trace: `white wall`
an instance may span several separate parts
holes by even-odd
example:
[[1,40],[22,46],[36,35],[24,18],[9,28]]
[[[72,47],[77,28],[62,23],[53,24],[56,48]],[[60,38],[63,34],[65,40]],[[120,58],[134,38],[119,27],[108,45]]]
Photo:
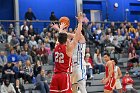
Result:
[[79,11],[83,11],[83,7],[82,9],[83,5],[83,0],[76,0],[76,5],[77,3],[76,7],[77,5],[77,14]]
[[98,10],[92,10],[90,11],[91,17],[91,21],[93,22],[97,22],[101,21],[101,12]]

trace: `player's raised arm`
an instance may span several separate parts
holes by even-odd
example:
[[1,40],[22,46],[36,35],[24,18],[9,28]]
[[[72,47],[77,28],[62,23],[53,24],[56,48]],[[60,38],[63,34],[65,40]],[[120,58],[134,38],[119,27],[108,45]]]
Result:
[[78,13],[78,18],[77,16],[78,22],[78,26],[76,32],[75,30],[75,35],[72,42],[68,42],[67,45],[68,43],[67,50],[67,55],[70,57],[72,57],[73,51],[75,47],[80,39],[82,27],[83,14],[81,13],[82,12]]
[[[59,27],[61,28],[58,29],[59,33],[67,33],[66,30],[63,29],[67,27],[66,24],[67,23],[60,23]],[[57,46],[59,42],[58,43],[58,38],[55,45],[55,48]]]

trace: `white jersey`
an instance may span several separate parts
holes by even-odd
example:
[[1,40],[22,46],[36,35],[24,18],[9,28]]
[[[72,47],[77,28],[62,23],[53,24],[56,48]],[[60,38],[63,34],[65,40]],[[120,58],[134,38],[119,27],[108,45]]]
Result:
[[122,87],[120,79],[117,79],[118,75],[118,68],[120,67],[116,66],[115,67],[114,72],[115,72],[116,84],[115,83],[116,89],[121,89]]
[[85,55],[86,43],[78,43],[74,51],[72,58],[72,62],[73,66],[79,65],[84,66],[86,66],[86,63],[84,59]]
[[72,66],[72,71],[71,78],[72,76],[71,81],[71,82],[74,86],[74,84],[78,84],[78,86],[80,90],[81,93],[87,93],[86,88],[86,63],[84,59],[85,55],[86,43],[78,43],[74,51],[72,58],[72,64],[73,68]]

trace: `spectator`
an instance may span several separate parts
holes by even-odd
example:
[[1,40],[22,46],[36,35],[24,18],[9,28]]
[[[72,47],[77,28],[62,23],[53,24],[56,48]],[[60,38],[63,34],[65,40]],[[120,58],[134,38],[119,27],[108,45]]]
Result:
[[99,70],[99,73],[104,72],[104,65],[102,61],[101,53],[100,53],[99,49],[97,49],[94,55],[94,59],[96,66],[95,64],[96,68],[100,69]]
[[48,43],[49,44],[51,49],[53,49],[55,44],[55,41],[53,37],[52,39],[52,35],[49,31],[47,34],[47,37],[45,39],[45,43]]
[[26,53],[26,54],[30,56],[31,50],[30,51],[29,46],[26,42],[26,44],[24,44],[23,48]]
[[33,25],[30,25],[29,28],[28,34],[31,36],[36,36],[36,32],[34,30]]
[[52,71],[50,70],[46,72],[48,73],[46,75],[47,81],[47,82],[49,85],[52,79]]
[[132,42],[129,44],[128,53],[132,53],[133,49],[134,51],[135,49]]
[[118,46],[119,46],[119,44],[118,39],[115,35],[112,42],[113,45]]
[[115,76],[116,80],[115,89],[119,91],[119,93],[123,93],[122,90],[122,85],[120,80],[122,76],[121,70],[120,70],[119,66],[117,66],[118,61],[117,60],[116,58],[113,58],[111,59],[113,63],[114,61],[115,66],[114,73],[115,71]]
[[43,40],[46,41],[44,40],[47,35],[47,28],[44,28],[40,35]]
[[87,19],[85,12],[83,15],[83,21],[84,25],[87,25],[89,21],[88,18]]
[[12,63],[18,62],[18,55],[16,54],[14,49],[11,49],[10,54],[8,56],[8,62],[14,62]]
[[[41,36],[39,35],[41,34],[37,34],[35,38],[35,41],[38,42],[39,42],[40,39],[42,41],[40,42],[44,42]],[[39,47],[39,46],[38,45],[38,47]]]
[[20,42],[19,41],[16,37],[17,36],[13,35],[11,41],[10,40],[10,45],[15,49],[19,49]]
[[10,23],[9,28],[7,34],[11,35],[12,33],[16,34],[15,31],[14,27],[12,23]]
[[131,51],[131,47],[130,49],[128,49],[130,44],[131,44],[132,40],[131,40],[130,36],[126,36],[126,38],[124,40],[123,45],[126,49],[126,51]]
[[111,42],[109,38],[109,35],[107,35],[106,34],[105,39],[103,42],[105,46],[109,46]]
[[34,14],[35,13],[33,13],[31,8],[28,8],[28,11],[26,12],[24,18],[25,16],[25,20],[33,20],[33,17],[36,21],[36,18]]
[[140,39],[139,39],[135,47],[137,55],[139,55],[140,58]]
[[24,37],[25,41],[29,42],[30,38],[32,38],[28,35],[28,31],[25,31],[24,33]]
[[7,36],[6,32],[2,32],[0,35],[0,43],[6,43],[7,37]]
[[4,65],[2,73],[2,78],[5,79],[3,78],[8,78],[10,81],[10,83],[14,83],[15,77],[14,79],[15,72],[14,74],[13,68],[14,64],[13,66],[12,62],[8,62],[8,63]]
[[40,61],[38,60],[34,66],[34,75],[36,78],[38,74],[40,74],[42,68],[41,64],[42,65]]
[[92,33],[97,30],[96,24],[93,22],[88,26],[91,26],[91,31]]
[[55,13],[53,12],[51,12],[50,21],[57,21],[58,19],[55,15]]
[[114,22],[111,22],[111,24],[109,28],[111,28],[111,32],[113,33],[113,36],[116,35],[116,31],[117,27],[116,27]]
[[1,73],[2,69],[7,62],[7,56],[6,58],[5,53],[6,52],[2,51],[0,53],[0,71]]
[[1,23],[0,26],[0,35],[4,30],[3,25]]
[[31,66],[31,64],[29,60],[27,60],[24,68],[23,68],[26,75],[25,74],[26,79],[25,77],[25,83],[32,83],[33,74],[33,70]]
[[133,63],[137,63],[138,64],[135,66],[139,66],[139,59],[137,54],[136,53],[135,48],[133,51],[129,53],[129,59],[128,57],[129,61],[129,62]]
[[8,43],[6,43],[5,46],[5,50],[8,56],[10,54],[11,48],[10,44]]
[[37,52],[36,54],[37,50],[37,49],[35,45],[34,44],[31,50],[31,54],[30,54],[32,58],[33,62],[37,62]]
[[31,49],[33,46],[33,45],[37,47],[38,47],[37,42],[35,40],[34,36],[32,36],[30,42],[29,40],[29,45]]
[[121,44],[124,38],[123,37],[121,33],[121,30],[119,28],[117,31],[117,38],[119,45]]
[[86,49],[86,53],[90,53],[90,48],[88,46]]
[[42,69],[40,73],[40,74],[37,75],[36,82],[37,80],[36,86],[39,87],[39,88],[41,92],[42,93],[49,93],[49,88],[46,77],[45,76],[45,71]]
[[14,65],[13,70],[15,73],[15,78],[16,80],[20,78],[25,79],[25,74],[22,67],[22,62],[20,61],[18,62]]
[[129,29],[129,34],[131,38],[135,38],[135,34],[136,32],[135,28],[131,25]]
[[21,30],[20,34],[23,35],[24,35],[24,33],[29,31],[29,29],[27,25],[27,22],[25,20],[22,26],[21,24],[20,30]]
[[20,42],[20,47],[23,48],[23,47],[26,43],[26,42],[23,35],[20,35],[19,44]]
[[16,93],[16,92],[13,85],[10,83],[9,79],[5,79],[7,80],[4,80],[4,82],[1,87],[1,93]]
[[123,91],[126,93],[138,93],[136,89],[133,88],[133,85],[134,81],[131,77],[127,71],[125,75],[122,79]]
[[14,86],[16,93],[25,93],[25,91],[24,86],[19,82],[21,81],[17,80],[16,81],[14,84]]
[[93,61],[89,52],[88,51],[88,47],[86,50],[86,55],[88,56],[86,56],[88,59],[89,64],[90,63],[92,67],[94,66]]
[[88,77],[89,75],[89,79],[93,79],[93,68],[90,62],[89,61],[90,55],[91,54],[87,53],[85,58],[86,66],[86,72]]
[[113,37],[112,32],[109,32],[109,39],[111,42],[112,44],[114,37],[114,35]]
[[37,52],[37,55],[40,61],[42,61],[43,64],[48,64],[48,52],[46,48],[45,49],[45,44],[43,43],[42,42],[41,47]]
[[72,33],[74,32],[72,28],[69,28],[69,31],[67,32]]
[[19,62],[20,60],[24,66],[26,64],[24,63],[28,60],[30,60],[29,54],[28,56],[23,48],[21,51],[21,55],[20,53],[18,60],[19,58]]
[[131,22],[128,22],[126,25],[126,27],[129,31],[129,29],[132,25],[131,26]]

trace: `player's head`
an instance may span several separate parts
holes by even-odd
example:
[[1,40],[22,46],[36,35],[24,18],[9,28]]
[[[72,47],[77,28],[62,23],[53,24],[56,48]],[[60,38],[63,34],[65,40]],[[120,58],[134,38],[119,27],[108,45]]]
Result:
[[108,53],[104,53],[104,58],[105,62],[108,62],[110,59],[110,54]]
[[126,71],[125,76],[129,77],[129,73],[130,72]]
[[81,32],[82,34],[85,38],[87,41],[86,32],[85,28],[82,28]]
[[67,37],[68,37],[66,33],[59,33],[58,38],[58,42],[61,44],[65,44],[67,41]]
[[118,63],[117,59],[115,58],[113,58],[109,59],[113,62],[114,62],[115,65],[119,64]]
[[[82,28],[81,33],[84,37],[87,41],[86,32],[85,28]],[[76,30],[77,32],[77,26],[74,31],[74,34]]]

